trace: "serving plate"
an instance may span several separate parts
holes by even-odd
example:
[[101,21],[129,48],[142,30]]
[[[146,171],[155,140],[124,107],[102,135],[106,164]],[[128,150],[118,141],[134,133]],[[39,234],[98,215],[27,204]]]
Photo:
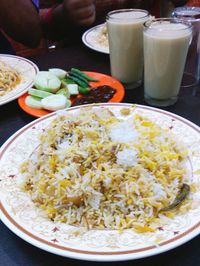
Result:
[[82,40],[85,45],[89,48],[98,52],[105,53],[105,54],[109,54],[109,47],[98,42],[98,39],[102,29],[105,24],[102,24],[95,26],[87,30],[82,36]]
[[[98,80],[98,82],[90,82],[91,88],[97,88],[95,87],[106,85],[111,86],[111,87],[116,89],[116,92],[110,100],[109,102],[121,102],[123,99],[125,94],[125,90],[124,87],[119,81],[112,77],[111,76],[100,73],[85,71],[85,73]],[[27,113],[35,117],[40,117],[46,115],[50,113],[51,112],[43,109],[38,109],[32,108],[26,105],[25,100],[28,95],[27,93],[18,98],[18,103],[22,110],[23,110]],[[74,99],[75,98],[70,99],[73,101]]]
[[19,57],[17,56],[0,54],[0,61],[1,61],[12,67],[17,70],[20,73],[21,77],[21,82],[14,88],[9,92],[2,96],[0,96],[0,106],[12,101],[19,97],[27,91],[33,84],[33,80],[35,76],[38,72],[39,70],[37,66],[32,62],[29,60],[25,58]]
[[[200,195],[199,191],[200,179],[200,128],[187,120],[181,117],[171,113],[151,107],[136,105],[134,112],[145,116],[164,128],[170,129],[176,138],[187,147],[189,152],[188,157],[191,183],[196,183],[197,191],[191,193],[192,204],[190,209],[185,214],[178,214],[173,218],[167,220],[165,225],[159,226],[155,232],[137,233],[131,229],[127,229],[122,232],[115,230],[87,230],[80,227],[70,226],[63,223],[53,222],[45,217],[42,211],[36,208],[26,193],[21,191],[18,185],[20,181],[19,166],[22,162],[30,156],[38,144],[38,136],[43,130],[56,116],[56,112],[47,115],[36,120],[22,128],[11,137],[6,142],[0,149],[0,167],[1,171],[0,176],[0,217],[4,224],[17,235],[31,244],[52,253],[59,255],[77,259],[96,261],[118,261],[142,258],[161,253],[174,248],[188,241],[196,236],[200,233]],[[93,108],[108,108],[119,116],[121,108],[134,106],[130,104],[118,103],[93,104]],[[62,112],[68,112],[72,114],[80,111],[80,108],[87,108],[87,104],[85,106],[69,108]]]

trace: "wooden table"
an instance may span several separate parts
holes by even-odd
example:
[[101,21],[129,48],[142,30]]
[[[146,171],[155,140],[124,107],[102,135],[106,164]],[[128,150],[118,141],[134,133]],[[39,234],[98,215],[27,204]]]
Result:
[[[99,265],[101,263],[83,262],[60,257],[46,252],[32,246],[19,238],[8,229],[0,221],[0,265],[5,266],[31,266],[50,265],[54,266],[61,265],[81,265],[85,263],[85,265]],[[38,57],[31,58],[32,61],[37,64],[41,71],[53,67],[58,67],[68,69],[73,66],[81,69],[86,70],[110,74],[109,59],[108,55],[95,52],[85,47],[81,44],[78,44],[71,47],[68,47],[62,50],[58,50]],[[134,261],[114,263],[108,263],[105,265],[122,265],[143,266],[150,265],[155,266],[159,265],[166,266],[195,266],[200,265],[200,237],[196,237],[196,238],[178,248],[156,256]],[[0,107],[0,145],[2,145],[12,134],[25,125],[35,119],[22,111],[18,105],[17,100]],[[191,121],[200,126],[200,95],[192,96],[192,89],[181,89],[181,90],[178,102],[174,105],[163,109],[179,115]],[[145,104],[143,97],[143,87],[127,91],[123,102],[142,104]]]

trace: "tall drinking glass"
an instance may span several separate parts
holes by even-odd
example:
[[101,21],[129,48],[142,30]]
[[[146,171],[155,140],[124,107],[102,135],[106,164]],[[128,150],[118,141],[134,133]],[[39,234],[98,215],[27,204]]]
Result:
[[177,7],[179,8],[175,8],[172,14],[173,17],[189,22],[193,25],[193,38],[190,46],[189,49],[186,61],[182,83],[181,85],[184,87],[191,87],[195,88],[200,82],[200,7]]
[[122,9],[120,10],[116,10],[108,13],[107,18],[108,37],[109,43],[110,56],[111,72],[112,76],[124,83],[126,89],[131,89],[137,87],[142,83],[143,73],[143,24],[149,19],[149,15],[148,11],[144,10],[136,9]]
[[184,68],[186,58],[192,35],[192,25],[189,23],[174,19],[164,19],[156,19],[145,23],[144,30],[144,79],[145,101],[151,105],[158,106],[166,106],[174,104],[177,100]]

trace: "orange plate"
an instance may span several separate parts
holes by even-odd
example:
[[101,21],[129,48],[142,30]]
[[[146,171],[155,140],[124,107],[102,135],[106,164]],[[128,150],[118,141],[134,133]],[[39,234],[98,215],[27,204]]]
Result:
[[[117,80],[113,78],[110,76],[104,74],[93,72],[84,71],[86,73],[92,77],[97,79],[98,80],[100,81],[96,82],[90,82],[91,87],[94,88],[99,87],[97,86],[107,85],[111,86],[111,87],[116,89],[116,93],[114,94],[112,98],[109,102],[120,102],[123,100],[125,92],[124,86]],[[41,117],[45,115],[50,113],[51,111],[44,110],[42,109],[38,109],[32,108],[26,105],[25,102],[25,98],[26,98],[28,94],[27,93],[18,98],[18,103],[21,108],[27,113],[35,117]]]

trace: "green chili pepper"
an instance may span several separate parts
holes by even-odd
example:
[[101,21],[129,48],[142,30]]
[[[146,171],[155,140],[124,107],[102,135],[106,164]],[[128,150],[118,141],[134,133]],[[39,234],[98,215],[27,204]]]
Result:
[[81,71],[80,70],[75,68],[71,68],[71,72],[74,73],[75,73],[85,78],[86,80],[91,81],[97,82],[99,80],[96,79],[91,77],[85,73]]
[[160,211],[165,212],[165,211],[169,211],[175,208],[179,205],[186,199],[189,194],[190,190],[190,186],[186,184],[183,184],[174,201],[172,204],[166,207],[161,209]]
[[88,84],[88,80],[80,75],[71,71],[68,72],[69,76],[73,76],[86,83],[87,84]]
[[84,94],[88,94],[90,92],[90,88],[87,87],[83,87],[79,86],[78,89],[79,93]]
[[89,84],[85,82],[74,76],[70,75],[69,78],[71,79],[80,86],[83,87],[88,87],[89,85]]

